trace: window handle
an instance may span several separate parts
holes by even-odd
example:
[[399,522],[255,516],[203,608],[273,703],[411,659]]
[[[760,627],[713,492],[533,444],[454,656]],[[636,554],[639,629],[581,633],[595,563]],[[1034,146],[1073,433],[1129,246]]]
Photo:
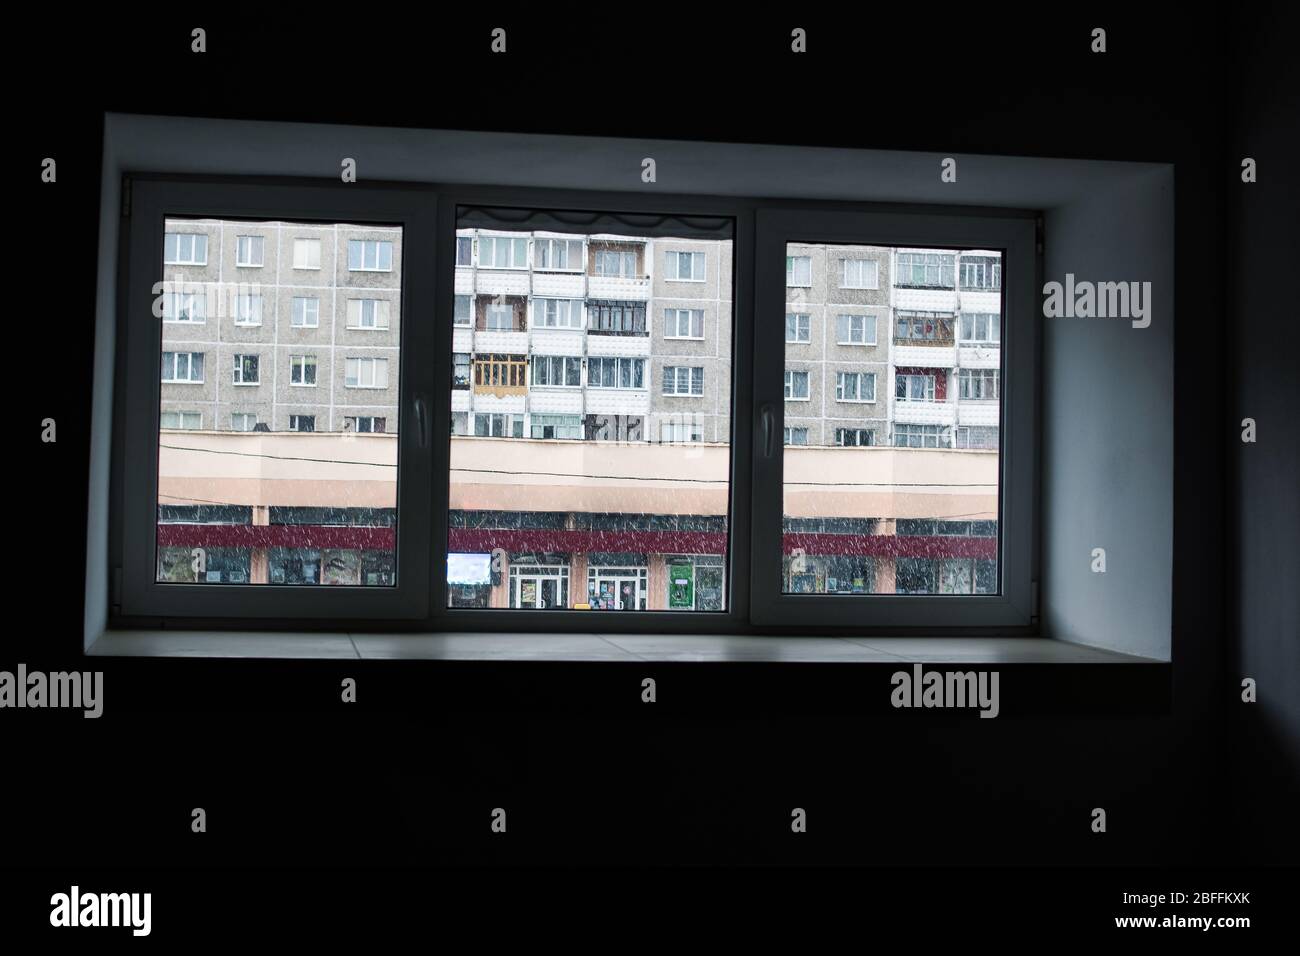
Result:
[[428,422],[427,405],[424,397],[420,395],[415,397],[413,405],[416,423],[418,448],[424,449],[428,447],[429,439],[427,426]]
[[773,452],[774,426],[774,412],[773,407],[770,403],[762,406],[760,413],[761,424],[763,435],[763,456],[771,459]]

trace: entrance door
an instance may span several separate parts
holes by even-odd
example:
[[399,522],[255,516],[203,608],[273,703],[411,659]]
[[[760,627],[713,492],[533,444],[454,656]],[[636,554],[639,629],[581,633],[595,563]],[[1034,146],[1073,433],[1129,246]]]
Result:
[[597,570],[589,581],[589,599],[593,609],[633,611],[645,609],[646,581],[644,570],[619,568],[607,571]]

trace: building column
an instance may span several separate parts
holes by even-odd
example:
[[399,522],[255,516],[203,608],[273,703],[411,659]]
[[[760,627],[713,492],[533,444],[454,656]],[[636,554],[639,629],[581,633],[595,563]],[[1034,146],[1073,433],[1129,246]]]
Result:
[[[250,583],[257,584],[269,584],[269,558],[268,549],[255,547],[250,550]],[[253,505],[252,510],[252,526],[263,527],[269,526],[269,505]]]
[[[882,594],[894,594],[896,587],[896,559],[891,555],[875,556],[875,575],[874,592]],[[879,519],[875,534],[892,536],[896,535],[896,523],[894,518]]]
[[569,591],[568,600],[568,607],[573,608],[579,604],[586,604],[588,600],[587,582],[588,566],[587,556],[585,552],[573,552],[570,557]]
[[[510,585],[509,568],[510,563],[509,553],[502,549],[500,553],[501,557],[499,572],[500,578],[500,583],[492,586],[490,590],[488,604],[489,608],[509,608],[509,589]],[[493,551],[492,555],[495,562],[497,552]],[[496,573],[496,569],[491,573]]]
[[668,576],[667,563],[663,554],[647,554],[647,610],[662,610],[668,608]]

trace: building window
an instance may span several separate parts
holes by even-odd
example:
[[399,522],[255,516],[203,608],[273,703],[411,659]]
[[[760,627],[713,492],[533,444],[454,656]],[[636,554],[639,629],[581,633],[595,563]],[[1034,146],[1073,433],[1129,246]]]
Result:
[[784,445],[791,446],[806,446],[808,443],[808,437],[809,429],[806,427],[784,427],[783,434]]
[[787,344],[807,343],[811,342],[811,316],[807,314],[786,313],[785,320],[785,340]]
[[893,445],[897,447],[920,448],[945,448],[950,447],[948,430],[946,426],[934,425],[904,424],[895,424],[893,431]]
[[453,353],[453,388],[464,389],[469,387],[471,371],[471,358],[469,353]]
[[837,372],[836,377],[836,400],[846,402],[875,402],[875,373],[863,372]]
[[704,367],[665,366],[663,370],[663,395],[692,396],[702,396],[704,387]]
[[471,266],[473,263],[473,239],[470,237],[462,237],[458,236],[456,240],[456,266]]
[[345,359],[345,387],[382,389],[388,387],[388,358],[356,357]]
[[534,300],[533,327],[540,328],[582,329],[583,324],[582,301],[575,299],[561,299],[539,298]]
[[293,432],[315,432],[315,415],[289,415],[289,430]]
[[786,287],[811,287],[811,257],[805,256],[786,256]]
[[667,266],[666,279],[673,281],[692,281],[701,282],[705,280],[705,254],[701,252],[679,252],[671,251],[666,254],[666,262]]
[[292,297],[291,326],[297,328],[317,328],[319,324],[319,299],[315,297]]
[[998,344],[1000,335],[1000,316],[995,313],[970,313],[962,312],[960,319],[960,339],[962,343],[993,345]]
[[163,318],[165,322],[200,324],[204,323],[206,316],[206,294],[200,293],[181,293],[173,292],[164,294],[163,301]]
[[200,430],[202,426],[202,414],[198,412],[174,411],[174,412],[160,412],[160,428],[165,429],[188,430]]
[[900,287],[953,289],[955,285],[954,278],[955,256],[950,254],[942,254],[911,252],[899,252],[897,258],[897,271],[895,277],[895,284]]
[[583,438],[583,420],[582,415],[532,414],[529,423],[531,439],[556,439],[579,440]]
[[290,384],[297,386],[313,386],[317,385],[316,371],[317,367],[315,356],[299,355],[290,356]]
[[515,331],[515,310],[513,305],[508,303],[488,303],[485,308],[485,326],[487,330],[496,331]]
[[960,261],[961,285],[962,290],[981,290],[996,291],[1001,289],[1001,257],[981,256],[962,256]]
[[786,369],[784,375],[784,396],[786,400],[806,400],[810,398],[809,373],[805,371]]
[[521,391],[526,387],[527,377],[527,361],[524,356],[504,354],[486,354],[476,358],[474,362],[474,388],[489,391],[496,389],[517,389]]
[[645,360],[641,358],[605,357],[590,357],[588,361],[588,387],[597,388],[640,389],[645,388],[644,377]]
[[842,259],[841,288],[874,290],[878,288],[878,262],[872,259]]
[[703,310],[693,309],[683,309],[667,308],[664,313],[664,338],[681,339],[703,339],[704,335],[703,327],[704,315]]
[[660,424],[660,443],[700,442],[703,440],[703,434],[702,427],[698,422],[677,420],[664,420]]
[[238,326],[260,326],[262,322],[262,296],[258,294],[240,294],[235,296],[235,308],[234,323]]
[[296,238],[294,241],[293,268],[305,270],[319,270],[321,266],[321,249],[322,243],[320,239],[306,238]]
[[262,267],[264,263],[264,238],[260,236],[238,236],[236,240],[236,266],[241,267]]
[[998,427],[990,427],[958,426],[954,432],[954,447],[961,449],[997,450],[999,446]]
[[594,275],[604,277],[637,278],[637,253],[633,251],[605,250],[596,250],[593,259]]
[[392,271],[393,243],[387,240],[349,240],[348,249],[348,271]]
[[473,297],[468,295],[456,295],[454,302],[454,325],[460,327],[471,327],[473,319]]
[[162,352],[162,381],[166,383],[203,383],[204,353],[198,352]]
[[478,244],[478,268],[521,270],[528,269],[528,238],[494,237],[479,237]]
[[958,393],[960,399],[982,401],[999,399],[999,369],[960,369],[958,375]]
[[233,431],[240,432],[251,432],[255,430],[258,423],[256,414],[250,413],[232,413],[231,420],[231,427]]
[[874,316],[841,314],[837,316],[837,344],[845,345],[876,346],[876,321]]
[[874,431],[870,429],[850,428],[836,428],[835,433],[835,445],[846,447],[869,447],[874,445]]
[[588,303],[589,330],[593,332],[612,334],[643,335],[647,334],[646,321],[646,304],[641,302],[592,301]]
[[348,299],[348,328],[355,330],[387,330],[389,326],[390,301],[381,299]]
[[579,239],[538,238],[534,240],[534,267],[539,270],[548,271],[567,271],[582,272],[584,262],[583,241]]
[[377,416],[347,416],[345,420],[345,430],[351,431],[355,433],[384,433],[386,428],[386,418]]
[[897,311],[895,321],[895,341],[947,342],[951,343],[953,335],[953,325],[956,316],[952,313],[903,311]]
[[532,384],[536,386],[559,387],[579,387],[581,383],[581,357],[543,356],[532,356]]
[[233,383],[237,385],[260,385],[259,374],[259,356],[255,354],[234,354]]
[[164,245],[164,265],[193,265],[202,266],[207,264],[207,236],[202,234],[174,233],[166,233]]
[[904,401],[931,402],[936,401],[936,375],[932,374],[906,373],[898,373],[895,377],[895,399]]
[[524,423],[522,415],[499,413],[474,413],[474,434],[479,437],[493,437],[522,438],[524,434]]

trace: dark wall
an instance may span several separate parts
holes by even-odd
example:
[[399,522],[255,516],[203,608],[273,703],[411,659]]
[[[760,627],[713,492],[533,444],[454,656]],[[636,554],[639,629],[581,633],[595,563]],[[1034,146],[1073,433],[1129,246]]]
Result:
[[[42,601],[0,657],[50,669],[79,666],[100,122],[105,110],[309,121],[665,137],[1171,162],[1176,165],[1177,279],[1173,704],[1167,713],[1140,717],[1089,716],[1089,700],[1104,712],[1105,682],[1079,687],[1080,717],[966,722],[880,720],[837,710],[805,667],[768,675],[773,696],[728,713],[754,669],[693,667],[689,680],[717,682],[711,713],[603,703],[617,682],[641,678],[613,667],[105,660],[109,716],[97,722],[27,714],[11,748],[33,782],[9,849],[47,859],[131,862],[762,861],[897,863],[1194,863],[1255,854],[1262,832],[1242,845],[1225,818],[1226,721],[1238,666],[1224,679],[1228,651],[1225,513],[1226,426],[1259,406],[1261,444],[1229,450],[1254,498],[1240,509],[1245,547],[1262,546],[1288,504],[1281,383],[1294,380],[1294,351],[1244,339],[1240,365],[1275,371],[1240,379],[1232,410],[1217,383],[1224,374],[1225,205],[1239,190],[1225,170],[1226,117],[1229,64],[1224,31],[1184,16],[1036,10],[1032,15],[937,15],[907,7],[848,29],[840,15],[804,20],[815,55],[791,59],[786,22],[691,19],[690,27],[649,15],[630,32],[565,18],[546,27],[511,21],[509,67],[487,54],[488,21],[391,31],[351,20],[335,34],[259,13],[257,27],[207,18],[209,53],[188,54],[190,23],[140,19],[30,38],[82,79],[26,99],[25,183],[42,155],[59,156],[59,184],[32,188],[31,234],[63,254],[31,264],[59,304],[22,330],[36,373],[20,422],[36,444],[35,416],[59,419],[59,444],[37,448],[8,532],[20,545],[10,583]],[[1294,682],[1289,703],[1279,670],[1295,661],[1295,618],[1270,597],[1295,586],[1295,551],[1274,547],[1241,563],[1242,667],[1261,676],[1262,703],[1235,727],[1234,747],[1263,761],[1297,733]],[[607,102],[593,96],[564,109],[538,105],[537,71],[565,63],[609,77],[648,76]],[[1282,158],[1264,162],[1242,227],[1284,228],[1274,197],[1285,175]],[[492,843],[468,823],[493,806],[509,805],[519,838]],[[705,95],[682,100],[653,76],[663,64],[706,74]],[[187,826],[193,805],[224,821],[220,837],[196,845]],[[833,823],[795,844],[787,826],[792,805]],[[1262,312],[1249,283],[1231,301],[1246,320],[1282,320],[1283,311]],[[346,674],[364,678],[359,711],[339,714],[337,689]],[[1092,807],[1107,807],[1111,828],[1101,839],[1087,827]],[[1265,135],[1280,136],[1282,114],[1257,104]],[[954,71],[981,86],[954,109]],[[94,826],[79,827],[87,790],[76,781],[94,781]],[[359,50],[369,51],[377,85],[362,90]],[[1090,54],[1089,31],[1106,26],[1110,52]],[[290,62],[325,71],[313,83],[287,72]],[[842,97],[858,83],[872,92],[851,110]],[[1269,248],[1237,265],[1262,270]],[[1246,135],[1257,155],[1279,147]],[[685,670],[660,668],[668,684]]]

